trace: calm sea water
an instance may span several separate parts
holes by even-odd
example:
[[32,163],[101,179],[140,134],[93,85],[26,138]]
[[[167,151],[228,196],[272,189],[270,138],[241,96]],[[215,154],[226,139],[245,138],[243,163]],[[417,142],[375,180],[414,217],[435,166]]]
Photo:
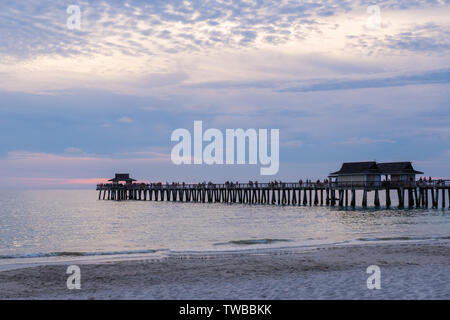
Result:
[[96,191],[2,191],[0,199],[0,260],[32,257],[128,254],[167,250],[179,252],[194,251],[219,251],[302,246],[373,241],[450,239],[450,213],[448,209],[392,210],[343,210],[321,207],[263,206],[182,203],[138,201],[119,202],[98,200]]

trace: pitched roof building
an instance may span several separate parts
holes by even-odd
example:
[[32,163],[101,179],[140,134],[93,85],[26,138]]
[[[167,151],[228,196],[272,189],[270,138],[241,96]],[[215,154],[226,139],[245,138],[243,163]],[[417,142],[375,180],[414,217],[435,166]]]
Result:
[[128,184],[130,184],[137,180],[130,178],[128,173],[116,173],[115,176],[115,178],[107,180],[114,183],[125,182]]
[[334,172],[329,175],[330,179],[335,178],[335,182],[377,182],[381,181],[381,176],[385,176],[385,180],[398,181],[415,181],[416,174],[422,174],[424,173],[414,169],[411,162],[400,162],[378,163],[374,161],[367,162],[356,162],[344,163],[339,171]]

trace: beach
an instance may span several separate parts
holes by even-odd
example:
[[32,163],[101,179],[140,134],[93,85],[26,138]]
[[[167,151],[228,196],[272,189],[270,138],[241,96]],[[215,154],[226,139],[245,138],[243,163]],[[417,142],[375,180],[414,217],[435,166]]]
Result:
[[[289,249],[269,250],[251,253],[209,253],[169,254],[165,257],[123,261],[106,261],[99,263],[79,263],[81,274],[81,290],[68,290],[66,284],[67,278],[66,269],[69,264],[45,265],[4,271],[0,272],[0,299],[296,299],[450,299],[450,241],[396,243],[376,243],[353,245],[328,246],[306,249]],[[381,289],[368,290],[366,282],[369,275],[365,270],[371,265],[378,265],[381,271]]]

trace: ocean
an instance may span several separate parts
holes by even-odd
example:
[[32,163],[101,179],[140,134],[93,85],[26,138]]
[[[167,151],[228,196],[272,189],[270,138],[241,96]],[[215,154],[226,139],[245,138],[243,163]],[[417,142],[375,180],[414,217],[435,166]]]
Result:
[[446,209],[416,209],[408,210],[364,209],[348,210],[328,207],[185,203],[138,201],[126,201],[122,202],[98,200],[98,193],[93,190],[31,190],[25,191],[2,191],[0,201],[0,260],[2,264],[30,259],[47,259],[53,257],[116,257],[136,254],[179,253],[249,251],[283,248],[291,248],[385,241],[431,241],[450,238],[450,211]]

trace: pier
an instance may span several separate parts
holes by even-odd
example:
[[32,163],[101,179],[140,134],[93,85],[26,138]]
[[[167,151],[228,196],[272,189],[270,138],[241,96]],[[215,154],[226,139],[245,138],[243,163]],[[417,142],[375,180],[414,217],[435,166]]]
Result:
[[[385,193],[385,201],[384,206],[389,209],[392,205],[392,193],[397,197],[398,208],[446,208],[446,199],[450,197],[450,180],[428,180],[424,181],[398,182],[391,181],[371,182],[328,182],[286,183],[282,182],[272,183],[227,183],[223,184],[207,183],[192,184],[178,183],[167,184],[157,183],[138,183],[130,182],[124,183],[97,184],[98,200],[107,200],[124,201],[129,200],[152,201],[191,202],[202,203],[235,203],[255,205],[312,206],[346,207],[355,208],[359,202],[362,208],[369,208],[368,193],[373,192],[373,207],[377,208],[381,207],[380,194]],[[357,191],[363,192],[361,199],[357,199]]]
[[265,183],[251,182],[247,183],[227,182],[223,184],[207,183],[192,184],[178,183],[138,183],[127,174],[116,174],[114,178],[108,181],[112,183],[96,185],[99,192],[99,200],[114,200],[119,201],[130,200],[188,202],[207,203],[235,203],[255,205],[312,206],[346,207],[355,208],[360,203],[362,208],[369,207],[369,193],[373,193],[373,206],[379,209],[382,205],[380,196],[384,193],[384,205],[387,209],[393,206],[392,198],[396,196],[398,208],[446,208],[446,194],[450,200],[450,180],[416,179],[416,175],[424,173],[414,169],[411,162],[400,162],[378,163],[374,161],[343,163],[340,170],[329,174],[328,179],[314,182],[310,180],[288,183],[277,181]]

